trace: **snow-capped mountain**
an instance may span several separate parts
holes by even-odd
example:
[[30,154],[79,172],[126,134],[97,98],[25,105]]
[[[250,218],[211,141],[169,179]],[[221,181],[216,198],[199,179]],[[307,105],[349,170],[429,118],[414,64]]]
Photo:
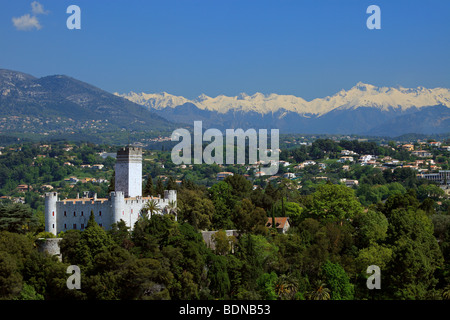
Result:
[[151,109],[158,114],[174,121],[191,124],[196,120],[202,120],[208,127],[223,128],[278,128],[283,132],[316,133],[351,133],[385,135],[393,135],[407,133],[441,133],[450,131],[450,90],[446,88],[429,89],[422,87],[414,88],[392,87],[379,87],[360,82],[348,90],[342,90],[333,95],[308,101],[302,98],[291,95],[266,94],[258,93],[251,95],[243,93],[231,97],[223,95],[212,97],[203,94],[192,100],[166,93],[144,93],[114,94]]
[[122,95],[117,93],[113,93],[117,96],[121,96],[135,103],[146,106],[152,109],[160,110],[166,108],[166,107],[173,108],[191,101],[183,97],[179,96],[172,95],[165,92],[159,93],[142,93],[138,94],[138,93],[131,92],[128,94]]
[[392,108],[404,111],[412,107],[419,108],[431,106],[442,105],[450,108],[450,90],[445,88],[427,89],[423,87],[412,89],[400,87],[399,88],[389,87],[378,87],[360,82],[348,91],[342,90],[333,96],[320,99],[314,99],[309,103],[313,109],[319,109],[323,106],[322,110],[326,110],[325,113],[338,108],[345,109],[352,109],[360,107],[374,107],[386,112]]
[[155,109],[160,110],[168,107],[173,108],[188,103],[192,103],[200,109],[222,113],[233,111],[255,112],[262,114],[272,113],[281,110],[291,111],[300,114],[323,115],[338,108],[343,109],[352,109],[360,107],[373,107],[385,111],[392,108],[404,111],[412,107],[419,108],[438,105],[443,105],[450,108],[450,90],[445,88],[428,89],[423,87],[412,89],[406,88],[378,87],[360,82],[348,91],[342,90],[334,95],[323,98],[317,98],[311,101],[291,95],[282,95],[274,94],[266,95],[259,93],[250,96],[244,93],[232,97],[221,95],[214,98],[203,94],[192,101],[181,96],[177,96],[166,93],[143,93],[115,94],[134,102]]

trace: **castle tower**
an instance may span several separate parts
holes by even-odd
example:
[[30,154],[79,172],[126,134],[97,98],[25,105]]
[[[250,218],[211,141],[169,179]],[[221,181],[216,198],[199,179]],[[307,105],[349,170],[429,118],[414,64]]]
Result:
[[58,195],[55,191],[50,193],[46,193],[45,196],[45,231],[48,232],[53,233],[55,236],[57,233],[57,213],[56,206]]
[[117,154],[115,169],[115,191],[119,191],[123,192],[125,197],[131,197],[142,196],[142,148],[128,146],[119,150]]
[[111,204],[111,219],[110,224],[117,223],[122,219],[123,219],[123,213],[125,209],[125,203],[124,196],[123,192],[120,191],[110,192]]
[[177,199],[177,191],[175,190],[165,190],[164,193],[164,199],[166,199],[171,202],[174,202],[176,205]]

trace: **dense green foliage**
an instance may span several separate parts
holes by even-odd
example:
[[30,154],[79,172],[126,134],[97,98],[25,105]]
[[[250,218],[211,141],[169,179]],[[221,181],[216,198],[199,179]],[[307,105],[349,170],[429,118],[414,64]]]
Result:
[[[249,199],[261,197],[267,190],[261,189],[252,190],[244,197],[236,195],[231,178],[211,190],[192,185],[196,189],[179,188],[179,205],[176,222],[173,214],[145,216],[140,219],[131,232],[123,223],[115,224],[109,232],[98,226],[92,216],[85,231],[71,230],[61,235],[62,262],[37,251],[33,243],[37,243],[39,227],[32,223],[24,204],[2,208],[0,242],[0,295],[7,299],[227,299],[440,299],[448,292],[449,270],[449,223],[444,227],[434,228],[435,212],[431,217],[420,208],[421,204],[413,192],[391,195],[385,204],[380,203],[367,210],[359,202],[352,189],[330,184],[322,186],[314,193],[295,203],[302,208],[299,218],[294,219],[288,233],[282,234],[265,227],[266,212]],[[218,229],[223,226],[214,209],[218,202],[228,209],[228,226],[240,230],[239,236],[233,239],[218,233],[216,250],[207,249],[199,230],[206,226],[210,229]],[[80,266],[82,274],[82,290],[69,290],[65,288],[65,270],[70,263]],[[373,263],[381,267],[382,289],[374,292],[365,288],[366,268]],[[437,230],[444,241],[438,243],[435,234]]]
[[[292,181],[284,180],[277,184],[267,182],[263,187],[255,186],[245,176],[236,174],[207,188],[201,179],[193,181],[185,174],[180,185],[170,176],[164,183],[156,163],[149,161],[143,166],[147,184],[143,186],[146,194],[157,194],[161,188],[177,188],[178,204],[165,215],[154,214],[142,216],[131,231],[122,221],[106,231],[91,218],[84,231],[72,230],[60,234],[62,261],[39,251],[40,238],[50,236],[43,232],[42,200],[33,202],[33,197],[29,195],[24,204],[3,203],[0,207],[0,299],[261,299],[280,300],[303,299],[448,299],[450,295],[450,200],[432,184],[420,180],[407,168],[383,171],[370,167],[358,167],[346,173],[340,173],[338,167],[335,174],[353,176],[364,182],[355,189],[329,181],[302,183],[301,189]],[[13,156],[0,159],[0,174],[6,178],[0,188],[6,194],[11,195],[8,183],[29,183],[37,188],[40,182],[58,185],[55,175],[66,160],[63,152],[56,158],[34,159],[36,166],[25,164],[43,151],[29,146]],[[73,162],[82,157],[81,163],[104,163],[105,171],[81,171],[76,167],[64,168],[72,173],[111,177],[114,162],[107,158],[102,160],[94,155],[107,147],[80,145],[72,150]],[[66,286],[68,265],[78,265],[81,270],[81,290],[69,290]],[[369,290],[366,286],[368,265],[378,265],[381,270],[381,290]],[[267,217],[290,217],[290,230],[284,234],[267,227]],[[216,248],[211,250],[202,239],[201,230],[221,230],[215,234]],[[60,189],[68,195],[81,191],[89,184],[78,185]],[[110,182],[94,185],[106,195]],[[316,147],[336,150],[334,145],[320,142]],[[238,230],[238,236],[228,236],[223,230]],[[166,161],[166,173],[176,170]],[[205,177],[216,172],[204,169]],[[31,191],[24,194],[33,194],[39,199],[39,193]],[[328,172],[333,176],[333,168]]]

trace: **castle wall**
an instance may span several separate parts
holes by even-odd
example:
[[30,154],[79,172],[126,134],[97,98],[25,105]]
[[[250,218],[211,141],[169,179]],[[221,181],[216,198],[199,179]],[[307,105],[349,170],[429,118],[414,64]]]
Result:
[[[201,231],[202,236],[205,243],[207,247],[213,250],[215,250],[216,243],[213,237],[218,231],[217,230],[215,231]],[[236,237],[239,235],[237,230],[225,230],[226,236],[229,237],[233,236]]]
[[[111,199],[92,200],[94,199],[80,199],[60,200],[55,203],[56,229],[54,233],[55,235],[62,231],[72,230],[70,229],[84,230],[87,226],[91,212],[94,214],[94,218],[98,225],[102,227],[106,230],[110,229],[112,224],[122,220],[132,229],[139,218],[141,210],[151,198],[133,197],[135,198],[124,198],[122,192],[111,192]],[[164,209],[173,198],[173,193],[170,193],[172,197],[164,199],[154,198],[157,203],[160,210],[159,214],[164,214]]]
[[108,200],[99,200],[95,201],[91,199],[76,199],[79,201],[58,201],[56,204],[58,217],[57,218],[57,225],[58,232],[73,229],[84,230],[87,226],[87,225],[92,210],[95,220],[98,224],[108,230],[110,226],[111,208],[111,202]]
[[[110,229],[112,224],[122,220],[132,229],[139,218],[140,212],[147,202],[151,200],[149,197],[142,198],[142,149],[135,147],[127,147],[117,151],[116,165],[115,188],[108,199],[98,199],[95,193],[91,198],[88,191],[84,194],[83,198],[58,200],[57,192],[47,193],[45,199],[45,219],[46,231],[50,232],[56,235],[60,232],[73,229],[84,230],[87,226],[92,211],[98,225],[102,227],[106,230]],[[166,190],[164,193],[164,198],[155,198],[160,209],[160,214],[164,214],[163,209],[172,202],[176,202],[177,195],[175,190]]]
[[52,256],[57,256],[58,260],[62,262],[62,258],[60,250],[59,243],[62,239],[63,238],[51,238],[43,239],[45,238],[41,238],[37,241],[39,253],[40,252],[45,252]]

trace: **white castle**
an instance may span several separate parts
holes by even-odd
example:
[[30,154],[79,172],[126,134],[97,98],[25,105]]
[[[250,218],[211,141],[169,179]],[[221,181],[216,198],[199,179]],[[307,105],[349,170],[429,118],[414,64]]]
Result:
[[84,191],[83,198],[67,199],[59,200],[57,192],[45,193],[45,231],[50,232],[56,235],[60,232],[72,229],[84,230],[92,212],[97,223],[106,230],[110,229],[112,224],[123,220],[129,228],[133,228],[134,224],[138,220],[142,209],[149,201],[154,200],[157,204],[159,209],[158,213],[163,214],[168,212],[167,208],[171,205],[176,207],[177,195],[176,190],[164,190],[164,198],[158,197],[142,197],[142,149],[135,147],[126,147],[118,150],[115,168],[115,191],[111,192],[108,198],[97,198],[97,194],[92,194]]

